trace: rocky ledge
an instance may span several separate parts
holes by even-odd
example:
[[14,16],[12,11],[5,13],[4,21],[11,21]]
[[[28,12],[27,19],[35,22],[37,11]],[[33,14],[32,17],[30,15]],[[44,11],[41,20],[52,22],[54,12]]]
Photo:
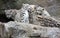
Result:
[[14,21],[11,21],[7,23],[0,23],[0,38],[60,38],[60,28],[52,27],[46,27],[34,25],[32,24],[22,23]]

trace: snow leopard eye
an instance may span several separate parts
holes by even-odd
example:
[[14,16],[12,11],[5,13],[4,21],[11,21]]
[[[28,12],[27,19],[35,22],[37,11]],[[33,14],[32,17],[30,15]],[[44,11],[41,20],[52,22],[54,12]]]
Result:
[[43,8],[42,10],[44,10]]
[[42,15],[42,13],[38,14],[41,15]]

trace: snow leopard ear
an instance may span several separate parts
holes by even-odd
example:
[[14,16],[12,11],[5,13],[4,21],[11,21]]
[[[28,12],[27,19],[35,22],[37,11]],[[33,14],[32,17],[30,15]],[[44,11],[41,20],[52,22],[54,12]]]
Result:
[[23,5],[30,5],[28,4],[24,4],[23,2]]
[[26,5],[24,3],[21,5]]
[[26,7],[26,8],[30,5],[28,4],[23,4],[22,7]]
[[15,17],[16,13],[17,14],[16,10],[13,10],[13,12],[11,12],[11,16],[14,17]]
[[23,2],[22,6],[26,5],[24,4]]
[[22,6],[28,6],[30,4],[24,4],[24,2]]
[[7,11],[9,10],[5,10],[5,14]]
[[5,12],[7,11],[6,9]]

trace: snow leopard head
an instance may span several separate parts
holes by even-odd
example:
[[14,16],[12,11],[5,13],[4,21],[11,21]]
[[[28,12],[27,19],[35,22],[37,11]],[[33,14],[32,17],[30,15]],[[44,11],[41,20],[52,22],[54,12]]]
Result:
[[45,16],[50,16],[50,15],[45,8],[39,6],[35,8],[37,9],[35,10],[38,15]]
[[13,9],[9,9],[11,10],[5,10],[6,17],[9,18],[14,17],[16,15],[16,11]]

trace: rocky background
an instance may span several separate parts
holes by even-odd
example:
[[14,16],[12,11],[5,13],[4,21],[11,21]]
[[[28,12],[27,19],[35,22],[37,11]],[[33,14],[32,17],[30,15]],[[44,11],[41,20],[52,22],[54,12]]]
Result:
[[59,17],[60,15],[59,16],[60,12],[60,0],[0,0],[0,11],[4,10],[5,9],[12,9],[10,8],[14,9],[18,9],[21,8],[22,4],[23,3],[34,4],[39,5],[46,8],[49,13],[53,16],[55,16]]

